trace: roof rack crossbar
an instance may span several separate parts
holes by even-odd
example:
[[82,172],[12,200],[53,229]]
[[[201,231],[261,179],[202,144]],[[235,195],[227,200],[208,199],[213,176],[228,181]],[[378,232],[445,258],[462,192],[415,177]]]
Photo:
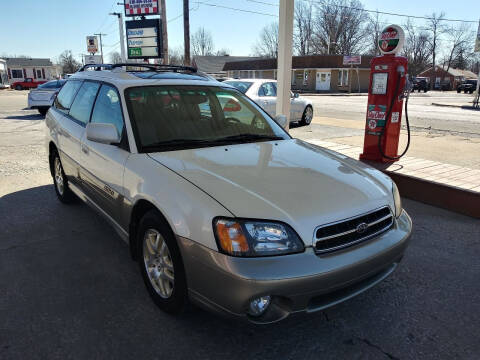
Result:
[[148,68],[149,69],[159,71],[157,70],[175,71],[173,72],[180,71],[189,71],[195,73],[197,72],[197,69],[193,67],[180,65],[155,64],[151,64],[131,63],[117,63],[119,64],[114,64],[110,65],[111,69],[125,66],[138,67]]
[[96,71],[101,71],[103,67],[106,71],[108,68],[108,70],[112,69],[112,65],[110,64],[86,64],[82,66],[78,71],[79,72],[85,71],[88,68],[95,68]]

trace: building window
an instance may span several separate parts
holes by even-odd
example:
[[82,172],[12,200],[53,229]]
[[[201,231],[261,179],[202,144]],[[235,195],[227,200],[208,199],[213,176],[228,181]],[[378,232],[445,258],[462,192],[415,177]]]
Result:
[[37,74],[37,78],[42,78],[42,71],[40,70],[36,70]]
[[23,71],[21,70],[17,70],[13,69],[11,70],[12,78],[17,78],[15,79],[22,78],[23,78]]
[[338,85],[341,86],[347,86],[348,84],[349,79],[348,70],[346,69],[340,69],[339,72],[338,81]]

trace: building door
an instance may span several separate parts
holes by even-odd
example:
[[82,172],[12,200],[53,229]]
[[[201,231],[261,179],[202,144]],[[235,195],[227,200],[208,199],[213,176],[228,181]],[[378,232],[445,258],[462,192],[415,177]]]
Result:
[[331,72],[321,72],[317,71],[316,76],[316,88],[314,88],[318,91],[330,91],[330,84]]

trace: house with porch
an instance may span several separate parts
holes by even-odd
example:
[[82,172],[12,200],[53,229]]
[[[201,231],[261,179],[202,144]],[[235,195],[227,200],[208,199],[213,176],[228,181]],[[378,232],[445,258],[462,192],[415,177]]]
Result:
[[41,58],[3,58],[6,62],[9,83],[11,84],[17,81],[23,81],[27,78],[31,78],[38,81],[46,81],[59,78],[60,75],[56,66],[52,64],[51,59]]
[[[371,56],[361,56],[359,65],[344,65],[344,56],[340,55],[310,55],[308,56],[296,56],[292,57],[292,89],[301,92],[367,92],[369,86],[370,66]],[[223,69],[227,74],[228,77],[237,78],[252,78],[277,79],[277,59],[271,58],[258,59],[226,62]]]
[[477,74],[467,70],[457,69],[453,68],[449,68],[446,66],[440,66],[436,65],[434,70],[433,67],[431,67],[420,73],[417,77],[425,77],[430,78],[430,82],[432,89],[451,90],[456,89],[459,84],[468,79],[477,79]]

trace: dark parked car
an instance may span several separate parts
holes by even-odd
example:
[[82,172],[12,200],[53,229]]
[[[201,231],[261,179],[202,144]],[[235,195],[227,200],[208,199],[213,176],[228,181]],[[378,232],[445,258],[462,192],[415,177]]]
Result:
[[457,93],[460,93],[462,90],[464,93],[468,93],[467,92],[471,94],[476,90],[477,84],[477,80],[473,79],[469,79],[462,82],[462,83],[457,86]]
[[429,88],[429,79],[425,77],[418,77],[413,80],[413,91],[418,90],[418,92],[423,91],[423,92],[427,92]]

